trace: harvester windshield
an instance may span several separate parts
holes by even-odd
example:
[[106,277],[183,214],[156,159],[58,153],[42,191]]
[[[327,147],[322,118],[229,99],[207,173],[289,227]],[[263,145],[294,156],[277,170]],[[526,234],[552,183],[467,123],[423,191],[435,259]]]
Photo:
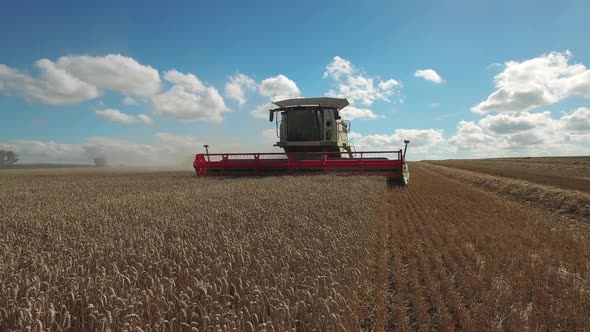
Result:
[[283,117],[283,121],[285,122],[287,135],[284,139],[294,141],[318,141],[321,139],[320,134],[320,115],[318,110],[299,110],[290,112],[288,117]]

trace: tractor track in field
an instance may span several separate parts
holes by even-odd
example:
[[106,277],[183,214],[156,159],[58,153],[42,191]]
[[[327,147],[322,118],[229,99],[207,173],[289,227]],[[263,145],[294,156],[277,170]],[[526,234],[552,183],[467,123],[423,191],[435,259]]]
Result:
[[590,325],[590,229],[588,223],[578,223],[573,229],[570,221],[552,212],[511,200],[444,176],[418,164],[412,164],[410,186],[390,188],[378,213],[378,235],[377,252],[378,280],[375,331],[438,330],[494,330],[498,329],[567,330]]

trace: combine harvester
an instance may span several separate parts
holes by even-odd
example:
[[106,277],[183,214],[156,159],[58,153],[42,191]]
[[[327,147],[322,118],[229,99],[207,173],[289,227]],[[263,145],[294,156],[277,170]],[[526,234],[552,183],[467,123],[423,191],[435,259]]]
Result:
[[[285,153],[213,153],[197,154],[193,166],[198,176],[231,176],[336,174],[357,175],[370,175],[387,176],[390,183],[396,182],[406,186],[409,181],[409,172],[405,159],[408,141],[404,141],[404,149],[389,151],[356,151],[348,138],[350,130],[350,121],[341,119],[339,112],[350,103],[345,99],[322,97],[320,98],[309,98],[291,99],[275,102],[278,108],[269,110],[269,122],[275,120],[279,141],[274,145],[283,149]],[[279,112],[281,116],[280,122],[274,114]]]

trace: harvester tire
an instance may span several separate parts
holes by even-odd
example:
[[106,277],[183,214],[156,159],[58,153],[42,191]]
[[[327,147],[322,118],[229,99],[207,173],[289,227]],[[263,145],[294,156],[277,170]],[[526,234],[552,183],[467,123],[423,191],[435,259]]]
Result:
[[410,174],[408,165],[404,162],[403,166],[402,179],[403,185],[407,186],[409,184],[410,178]]
[[387,179],[387,183],[389,187],[400,186],[408,186],[410,177],[408,165],[405,162],[403,165],[402,177],[388,177]]

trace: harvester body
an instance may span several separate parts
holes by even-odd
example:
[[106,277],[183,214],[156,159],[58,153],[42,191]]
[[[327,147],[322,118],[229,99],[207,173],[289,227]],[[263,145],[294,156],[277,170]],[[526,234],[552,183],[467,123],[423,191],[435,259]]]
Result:
[[[350,121],[342,120],[339,114],[340,110],[348,105],[348,101],[344,99],[322,97],[324,98],[305,98],[284,100],[275,103],[279,108],[269,110],[269,119],[272,123],[274,117],[276,122],[278,141],[275,145],[282,148],[286,153],[297,152],[352,152],[348,135],[350,128]],[[339,157],[339,154],[331,154],[330,157]]]
[[274,145],[283,149],[285,153],[215,153],[197,154],[193,165],[198,176],[233,176],[327,174],[366,175],[376,175],[385,176],[405,185],[409,180],[409,173],[405,160],[405,153],[409,141],[405,141],[406,146],[403,150],[379,151],[355,151],[348,136],[350,129],[350,121],[341,119],[339,111],[348,105],[347,99],[322,97],[320,98],[304,98],[283,100],[273,103],[279,107],[269,110],[269,121],[275,120],[278,142]]

